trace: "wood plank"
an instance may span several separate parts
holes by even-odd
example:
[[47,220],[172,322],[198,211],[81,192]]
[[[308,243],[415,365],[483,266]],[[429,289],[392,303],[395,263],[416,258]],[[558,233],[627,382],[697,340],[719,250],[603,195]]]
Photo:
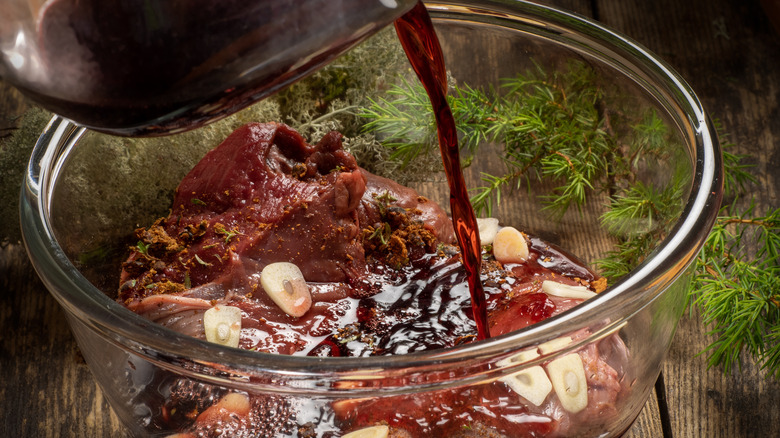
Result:
[[667,377],[666,391],[669,402],[669,412],[671,427],[677,437],[762,437],[777,436],[777,426],[780,422],[780,413],[776,408],[780,403],[780,383],[766,377],[750,360],[745,359],[743,367],[724,376],[721,368],[708,369],[705,357],[697,355],[710,339],[704,333],[700,318],[696,316],[684,319],[664,367],[664,372]]
[[102,396],[89,370],[81,357],[62,310],[40,281],[28,261],[21,245],[9,245],[0,249],[0,306],[0,329],[4,335],[0,337],[0,393],[0,421],[7,436],[30,437],[102,437],[120,436],[120,425]]
[[657,395],[654,389],[646,404],[630,430],[622,438],[657,438],[663,436],[663,432],[660,412],[659,408]]

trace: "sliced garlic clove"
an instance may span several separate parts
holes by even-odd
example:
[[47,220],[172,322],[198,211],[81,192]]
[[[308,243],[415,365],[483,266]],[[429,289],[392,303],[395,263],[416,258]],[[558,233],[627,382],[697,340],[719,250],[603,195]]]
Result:
[[228,306],[216,306],[206,310],[203,316],[203,321],[206,339],[210,342],[232,347],[238,347],[241,324],[241,311],[238,307]]
[[583,410],[588,404],[588,391],[586,378],[582,360],[578,353],[572,353],[564,356],[550,362],[547,366],[547,370],[554,390],[560,401],[563,408],[569,412],[573,413],[577,413]]
[[[536,406],[540,406],[553,388],[544,370],[539,366],[534,366],[499,379],[508,386],[515,392]],[[540,355],[536,348],[521,351],[512,356],[497,363],[500,366],[506,366],[516,363],[524,363],[530,361],[539,357]]]
[[497,232],[493,242],[493,253],[497,261],[504,263],[520,263],[524,261],[528,258],[529,252],[528,246],[524,235],[519,231],[512,227],[504,227]]
[[552,384],[541,366],[534,366],[524,370],[502,378],[499,380],[505,383],[515,392],[536,406],[540,406],[545,400],[552,389]]
[[286,262],[280,262],[267,265],[261,272],[261,285],[270,298],[287,314],[294,317],[299,317],[303,315],[311,308],[312,302],[312,297],[301,271],[295,264]]
[[572,343],[572,338],[568,336],[564,336],[559,338],[554,339],[541,344],[538,347],[540,353],[545,355],[561,350]]
[[584,286],[578,285],[577,286],[565,284],[548,280],[542,282],[542,290],[549,295],[563,298],[580,299],[586,300],[595,296],[597,294]]
[[482,245],[488,245],[492,244],[497,233],[499,228],[499,223],[498,219],[494,218],[476,218],[480,239]]
[[387,438],[389,435],[389,427],[385,425],[380,425],[357,430],[346,434],[341,438]]

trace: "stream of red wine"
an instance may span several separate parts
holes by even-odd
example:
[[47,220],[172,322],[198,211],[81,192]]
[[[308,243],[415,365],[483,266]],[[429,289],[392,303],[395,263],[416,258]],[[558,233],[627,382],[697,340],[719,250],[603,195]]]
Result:
[[446,71],[442,51],[428,12],[423,3],[419,2],[415,7],[395,22],[397,33],[408,58],[429,96],[435,117],[440,149],[450,190],[450,203],[453,223],[457,239],[460,245],[463,264],[466,271],[472,302],[473,315],[478,331],[478,339],[485,339],[489,337],[486,299],[480,279],[481,265],[481,247],[475,215],[469,199],[468,193],[460,163],[457,132],[453,115],[446,98],[447,88]]

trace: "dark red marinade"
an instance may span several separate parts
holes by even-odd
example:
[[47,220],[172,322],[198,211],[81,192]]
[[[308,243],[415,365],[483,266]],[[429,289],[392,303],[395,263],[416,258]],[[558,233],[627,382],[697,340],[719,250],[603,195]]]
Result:
[[[179,185],[170,215],[136,232],[139,242],[124,264],[118,300],[133,311],[180,332],[204,339],[203,313],[214,306],[234,306],[242,309],[239,348],[275,353],[320,356],[359,356],[397,354],[448,347],[474,341],[476,332],[469,293],[451,223],[444,210],[415,191],[360,169],[352,156],[341,148],[341,134],[331,132],[315,145],[308,145],[300,135],[285,125],[255,123],[238,129],[199,163]],[[616,398],[622,389],[616,369],[605,358],[624,347],[615,336],[578,351],[588,373],[588,407],[578,413],[567,413],[551,394],[541,406],[530,405],[501,381],[487,385],[382,399],[337,403],[332,408],[333,421],[345,432],[377,424],[387,424],[397,436],[458,436],[468,424],[475,436],[552,436],[571,431],[578,418],[613,415]],[[540,290],[543,280],[588,287],[597,292],[604,288],[604,281],[565,252],[529,236],[529,256],[523,263],[503,265],[484,252],[482,274],[491,337],[509,333],[561,313],[583,300],[551,296]],[[278,396],[240,396],[202,388],[184,379],[170,383],[169,395],[154,422],[161,430],[182,429],[196,436],[255,436],[306,436],[305,415],[288,415],[283,422],[267,418],[266,411],[293,412],[290,401]],[[273,262],[291,262],[300,267],[311,292],[313,305],[302,317],[293,317],[282,311],[264,291],[259,279],[262,268]],[[340,436],[340,432],[313,429],[315,435]],[[220,403],[241,406],[224,410]]]

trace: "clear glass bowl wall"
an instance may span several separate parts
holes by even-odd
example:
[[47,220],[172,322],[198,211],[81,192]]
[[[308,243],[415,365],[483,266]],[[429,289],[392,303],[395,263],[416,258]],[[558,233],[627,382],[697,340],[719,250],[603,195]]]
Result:
[[[30,256],[44,282],[64,309],[83,355],[115,412],[133,436],[170,435],[154,421],[169,390],[161,383],[180,376],[214,392],[242,391],[266,396],[281,409],[296,410],[292,423],[315,422],[318,433],[343,433],[333,422],[332,403],[370,397],[391,398],[400,412],[424,395],[490,385],[500,378],[598,343],[612,343],[611,361],[626,391],[618,398],[614,414],[576,417],[578,436],[619,436],[630,427],[650,394],[684,306],[690,267],[714,220],[721,199],[721,157],[713,129],[693,92],[678,75],[634,42],[579,17],[536,5],[511,1],[427,3],[442,42],[449,71],[457,84],[479,88],[500,87],[502,79],[539,67],[546,71],[565,71],[573,60],[592,69],[607,106],[637,115],[653,108],[669,130],[666,159],[638,154],[634,177],[648,184],[668,185],[673,175],[684,175],[679,214],[668,234],[639,265],[600,295],[563,314],[515,333],[451,349],[400,356],[346,359],[277,356],[227,348],[175,333],[130,312],[110,298],[115,294],[120,267],[134,230],[167,213],[174,187],[200,157],[220,142],[220,134],[245,121],[240,115],[199,131],[139,142],[108,137],[83,130],[55,116],[35,147],[22,197],[22,225]],[[528,186],[505,193],[493,214],[502,221],[568,250],[590,265],[616,247],[617,239],[605,230],[600,219],[608,195],[596,192],[580,212],[575,207],[558,220],[551,220],[540,202],[554,187],[548,182],[528,182]],[[577,333],[587,333],[576,342],[526,362],[505,363],[507,358],[542,342]],[[471,188],[480,185],[480,171],[501,169],[499,154],[482,154],[466,171]],[[448,193],[442,176],[416,184],[420,192],[447,206]],[[631,130],[622,130],[620,141],[631,142]],[[632,232],[643,232],[642,223]]]

